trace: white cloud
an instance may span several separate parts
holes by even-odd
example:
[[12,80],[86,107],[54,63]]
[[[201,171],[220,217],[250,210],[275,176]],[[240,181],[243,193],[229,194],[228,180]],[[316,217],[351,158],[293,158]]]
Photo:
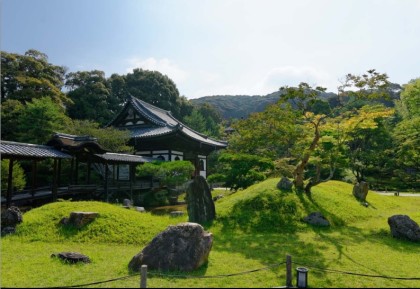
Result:
[[157,71],[163,74],[168,76],[170,78],[177,84],[185,82],[188,77],[188,73],[180,68],[176,65],[166,58],[158,59],[151,57],[144,59],[135,57],[128,60],[129,66],[126,70],[127,73],[132,72],[136,68],[141,68],[146,70]]

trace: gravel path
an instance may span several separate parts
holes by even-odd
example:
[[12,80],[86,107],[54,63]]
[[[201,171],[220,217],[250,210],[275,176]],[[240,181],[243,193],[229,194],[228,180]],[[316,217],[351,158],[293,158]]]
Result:
[[[420,197],[420,194],[418,193],[399,193],[400,198],[401,196],[406,197]],[[397,192],[393,192],[387,191],[389,192],[381,191],[372,191],[372,192],[382,195],[391,196],[395,196],[395,193]]]

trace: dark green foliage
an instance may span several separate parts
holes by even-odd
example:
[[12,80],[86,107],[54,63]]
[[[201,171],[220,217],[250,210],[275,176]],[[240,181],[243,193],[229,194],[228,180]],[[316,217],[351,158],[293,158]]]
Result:
[[[248,95],[224,95],[208,96],[192,99],[191,102],[196,105],[208,104],[214,107],[223,119],[229,120],[230,119],[242,119],[247,117],[256,112],[261,112],[265,110],[267,106],[277,103],[283,94],[283,91],[278,91],[263,96],[259,95],[250,96]],[[337,94],[324,92],[321,94],[321,98],[324,102],[337,96],[335,95]],[[317,104],[317,106],[322,106],[318,109],[322,109],[323,104]]]
[[103,71],[93,70],[95,71],[80,71],[73,73],[69,73],[66,77],[66,87],[70,89],[67,95],[74,103],[67,108],[68,115],[73,119],[81,119],[92,120],[103,125],[108,123],[118,111],[118,99],[112,95],[110,86]]
[[6,140],[16,140],[18,131],[17,127],[19,122],[19,118],[21,115],[25,107],[19,100],[10,99],[1,103],[1,139]]
[[168,191],[166,190],[161,190],[157,191],[150,191],[146,193],[143,199],[142,206],[149,208],[151,207],[155,207],[164,206],[169,204],[167,196],[168,196]]
[[176,161],[172,162],[158,162],[146,163],[137,167],[137,171],[136,172],[137,176],[142,177],[152,176],[152,177],[160,180],[161,184],[165,185],[169,187],[173,187],[181,185],[190,179],[195,169],[191,162],[187,161]]
[[180,107],[180,97],[179,92],[175,84],[168,76],[164,75],[157,71],[151,71],[140,69],[134,69],[132,73],[128,73],[125,77],[125,89],[132,95],[142,100],[165,110],[171,111],[175,117],[180,117],[181,110]]
[[[13,175],[12,182],[13,190],[15,190],[19,191],[24,189],[25,188],[26,182],[24,171],[18,162],[15,161],[13,164]],[[7,191],[8,189],[9,163],[11,162],[7,159],[3,159],[5,160],[1,160],[1,190],[3,191]]]
[[183,118],[186,125],[195,130],[206,135],[217,138],[220,137],[220,126],[222,119],[220,115],[214,107],[209,104],[205,103],[193,108],[191,114]]
[[252,155],[242,154],[237,154],[223,153],[219,158],[219,162],[225,165],[222,173],[226,176],[226,186],[227,186],[235,190],[242,188],[246,188],[255,183],[264,180],[266,177],[274,167],[273,162],[269,159],[256,156]]
[[76,135],[88,135],[97,138],[100,145],[107,150],[114,152],[131,153],[133,150],[133,148],[127,145],[130,138],[130,133],[126,130],[121,130],[111,127],[101,128],[99,124],[95,122],[87,120],[73,120],[72,125],[67,128],[63,129],[63,132]]
[[31,49],[22,55],[1,51],[1,100],[2,102],[8,99],[15,99],[24,103],[36,98],[48,97],[54,100],[54,102],[61,104],[71,102],[61,90],[63,83],[66,70],[64,67],[54,65],[49,63],[47,55],[36,50]]
[[70,126],[71,120],[66,116],[62,107],[57,104],[49,97],[45,97],[38,99],[34,99],[30,102],[27,103],[20,116],[16,121],[17,122],[16,129],[16,141],[38,144],[44,144],[51,138],[53,133],[59,131],[63,131]]

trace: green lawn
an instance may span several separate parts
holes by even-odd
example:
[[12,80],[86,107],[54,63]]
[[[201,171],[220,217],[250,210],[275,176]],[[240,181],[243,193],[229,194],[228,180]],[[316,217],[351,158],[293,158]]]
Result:
[[[291,254],[295,263],[292,267],[305,266],[309,268],[309,287],[420,287],[420,281],[395,280],[354,276],[316,270],[313,268],[326,268],[375,275],[402,277],[420,277],[420,244],[392,238],[387,221],[388,217],[395,214],[406,214],[420,224],[420,198],[385,196],[370,193],[367,199],[369,207],[362,206],[351,194],[352,187],[346,183],[332,181],[315,187],[311,199],[304,195],[279,191],[275,187],[277,180],[271,179],[234,194],[222,193],[226,196],[216,202],[218,219],[205,228],[214,234],[214,242],[208,264],[190,275],[201,277],[235,273],[262,268],[268,265],[284,262],[286,254]],[[140,213],[113,205],[95,202],[58,202],[29,211],[24,216],[24,223],[18,226],[17,235],[4,237],[1,241],[1,287],[44,287],[67,286],[100,281],[129,275],[128,262],[158,233],[169,225],[185,221],[188,217],[171,218],[166,215],[153,215],[149,213]],[[150,277],[147,285],[152,287],[272,287],[285,285],[285,264],[278,267],[238,276],[221,278],[191,279],[168,277]],[[57,224],[61,218],[76,210],[100,212],[99,218],[81,230],[66,230]],[[49,255],[62,251],[78,251],[91,257],[93,263],[77,265],[65,264]],[[321,211],[332,223],[331,228],[316,228],[301,222],[301,218],[312,211]],[[135,276],[128,279],[89,287],[139,287],[139,277]]]

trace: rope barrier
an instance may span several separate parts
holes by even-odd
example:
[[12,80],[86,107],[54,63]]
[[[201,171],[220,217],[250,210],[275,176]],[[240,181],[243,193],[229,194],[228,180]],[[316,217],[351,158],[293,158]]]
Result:
[[300,266],[304,266],[315,270],[323,271],[327,272],[344,274],[358,276],[374,278],[394,279],[397,280],[420,280],[420,277],[395,277],[383,275],[376,275],[360,273],[338,270],[335,269],[321,268],[314,266],[310,266],[298,263],[292,262],[295,264]]
[[[271,269],[286,264],[286,262],[282,262],[266,266],[266,267],[229,274],[225,274],[206,276],[183,275],[179,275],[160,273],[148,272],[147,275],[150,276],[154,276],[171,278],[188,279],[206,279],[225,278],[243,275],[249,274],[257,272]],[[382,275],[378,275],[359,273],[347,271],[325,268],[321,268],[316,266],[294,262],[292,262],[293,264],[306,267],[312,269],[332,273],[344,274],[349,275],[366,277],[373,278],[379,278],[399,280],[420,280],[420,277],[397,277]],[[86,287],[91,285],[95,285],[117,281],[126,279],[131,278],[136,276],[139,277],[138,273],[133,274],[121,277],[106,280],[89,283],[67,286],[45,287],[46,288],[71,288]]]
[[[248,274],[260,271],[267,270],[271,268],[277,267],[286,263],[284,262],[270,265],[262,268],[251,270],[236,273],[208,276],[203,276],[181,275],[175,275],[171,274],[159,273],[148,272],[147,275],[173,278],[186,279],[202,279],[221,278],[230,277]],[[44,288],[71,288],[86,287],[91,285],[95,285],[127,279],[135,276],[139,277],[138,273],[130,275],[107,280],[89,283],[74,285],[68,286],[46,287]]]
[[133,275],[129,275],[121,277],[100,281],[89,283],[75,285],[67,286],[48,287],[43,287],[46,288],[71,288],[86,287],[91,285],[95,285],[100,284],[112,282],[120,280],[128,279],[129,278],[139,276],[139,274],[131,274]]
[[148,272],[148,275],[153,276],[168,277],[172,278],[193,279],[204,279],[223,278],[244,275],[256,272],[270,269],[285,264],[285,262],[281,263],[279,263],[270,265],[262,268],[251,270],[236,273],[207,276],[202,276],[182,275],[175,275],[160,273],[152,273]]

